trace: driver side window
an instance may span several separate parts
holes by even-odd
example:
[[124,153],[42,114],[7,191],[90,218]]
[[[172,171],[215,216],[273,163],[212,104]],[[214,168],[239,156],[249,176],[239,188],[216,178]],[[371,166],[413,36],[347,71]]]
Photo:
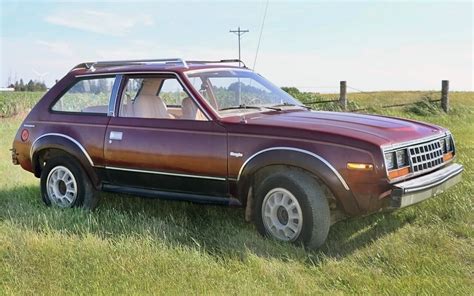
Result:
[[121,104],[119,112],[119,116],[123,117],[146,118],[176,119],[187,120],[208,120],[175,77],[165,76],[167,77],[138,77],[128,78],[126,85],[122,93]]

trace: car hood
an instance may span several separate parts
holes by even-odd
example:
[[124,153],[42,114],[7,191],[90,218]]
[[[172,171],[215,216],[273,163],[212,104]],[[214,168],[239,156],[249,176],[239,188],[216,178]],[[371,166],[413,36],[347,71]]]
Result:
[[277,112],[254,114],[245,118],[247,124],[252,125],[267,125],[278,127],[296,128],[329,134],[333,134],[368,141],[378,145],[388,145],[443,134],[446,130],[438,126],[416,121],[392,117],[352,113],[317,111],[287,111],[285,112]]

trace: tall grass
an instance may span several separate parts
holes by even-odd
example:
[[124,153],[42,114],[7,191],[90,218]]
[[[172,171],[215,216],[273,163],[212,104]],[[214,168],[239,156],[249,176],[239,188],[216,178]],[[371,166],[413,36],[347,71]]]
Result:
[[[447,115],[442,113],[421,115],[398,108],[381,110],[385,114],[423,120],[451,128],[456,140],[459,162],[465,166],[464,181],[445,193],[420,204],[400,211],[357,218],[341,222],[332,227],[327,242],[319,251],[309,251],[297,246],[279,243],[260,237],[252,225],[244,222],[244,213],[242,209],[147,199],[114,194],[103,194],[99,208],[94,213],[77,209],[64,210],[45,207],[40,200],[38,180],[30,174],[11,164],[9,150],[14,134],[23,118],[0,119],[0,294],[167,294],[335,294],[401,294],[472,295],[474,263],[474,140],[474,96],[472,92],[452,97],[452,112]],[[361,97],[357,103],[364,106],[371,98]],[[387,96],[389,103],[397,102],[395,97]],[[382,103],[383,94],[376,94]]]
[[4,92],[0,91],[0,117],[10,117],[22,113],[26,112],[32,108],[42,96],[43,96],[44,92]]

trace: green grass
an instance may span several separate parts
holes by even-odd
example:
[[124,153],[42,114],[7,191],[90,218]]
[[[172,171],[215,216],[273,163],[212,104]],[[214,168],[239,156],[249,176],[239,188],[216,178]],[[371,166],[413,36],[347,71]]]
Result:
[[[400,211],[343,221],[332,227],[326,244],[319,251],[307,251],[302,248],[261,238],[252,225],[244,222],[244,211],[240,209],[129,197],[124,195],[104,194],[99,208],[94,213],[77,209],[64,210],[45,207],[40,200],[38,180],[30,174],[11,164],[9,150],[14,135],[21,121],[20,116],[0,119],[0,294],[186,294],[323,294],[414,294],[471,295],[474,288],[474,179],[474,93],[459,93],[451,96],[453,109],[449,116],[439,112],[421,117],[402,108],[381,110],[385,114],[413,118],[449,127],[456,138],[459,162],[465,166],[464,181],[448,192],[418,205]],[[398,102],[392,92],[358,95],[356,103],[363,106],[377,96],[382,104],[385,96],[388,103]],[[418,93],[399,93],[401,100],[417,98]]]

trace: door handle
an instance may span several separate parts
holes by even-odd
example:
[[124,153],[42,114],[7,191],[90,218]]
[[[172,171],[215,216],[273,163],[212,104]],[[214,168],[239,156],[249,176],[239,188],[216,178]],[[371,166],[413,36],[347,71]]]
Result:
[[115,131],[111,131],[110,134],[109,139],[112,140],[122,140],[123,133],[121,132]]

